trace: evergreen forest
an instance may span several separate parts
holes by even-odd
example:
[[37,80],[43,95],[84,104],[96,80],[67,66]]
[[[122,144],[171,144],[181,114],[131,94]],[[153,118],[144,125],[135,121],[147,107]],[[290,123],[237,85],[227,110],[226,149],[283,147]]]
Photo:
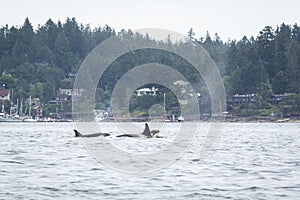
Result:
[[[286,116],[300,116],[300,27],[296,24],[291,25],[283,23],[275,27],[266,26],[255,36],[223,41],[216,33],[211,36],[208,31],[204,37],[196,38],[192,28],[186,32],[186,40],[197,42],[205,48],[218,67],[224,83],[228,99],[227,112],[240,116],[250,116],[254,115],[267,116],[271,115]],[[13,26],[7,25],[0,28],[0,88],[13,90],[13,99],[33,97],[41,100],[45,116],[57,111],[57,104],[48,103],[56,99],[62,99],[66,105],[58,107],[66,113],[71,113],[71,97],[65,97],[59,93],[59,89],[72,89],[73,85],[78,70],[81,64],[90,51],[100,43],[111,36],[123,36],[147,40],[146,36],[135,34],[129,30],[116,31],[107,25],[93,29],[88,25],[82,25],[74,18],[68,18],[63,22],[54,22],[50,19],[44,24],[34,29],[29,19],[27,17],[21,26]],[[153,61],[173,66],[184,74],[190,83],[201,86],[195,89],[202,95],[199,101],[203,113],[209,113],[208,105],[210,101],[208,92],[199,76],[183,61],[179,59],[172,59],[172,55],[165,52],[157,52],[151,55],[145,50],[126,55],[113,63],[111,68],[106,73],[100,81],[96,93],[97,108],[105,110],[110,106],[110,97],[116,81],[129,69],[135,66]],[[166,110],[170,111],[178,106],[178,102],[171,92],[159,85],[146,85],[145,87],[157,87],[162,91],[160,95],[145,97],[131,96],[131,111],[141,115],[148,115],[144,112],[154,104],[163,102],[162,92],[166,94],[168,100]],[[236,94],[244,95],[255,94],[255,101],[237,102],[231,98]],[[173,45],[181,45],[171,43],[167,38],[163,42]]]

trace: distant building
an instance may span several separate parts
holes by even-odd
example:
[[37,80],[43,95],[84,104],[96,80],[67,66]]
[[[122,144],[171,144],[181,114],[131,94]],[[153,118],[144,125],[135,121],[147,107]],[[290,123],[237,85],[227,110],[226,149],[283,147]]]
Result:
[[285,93],[283,94],[274,94],[272,97],[272,103],[274,104],[278,103],[283,100],[287,98],[288,96],[295,95],[295,93]]
[[59,88],[59,94],[61,95],[72,96],[73,89],[65,89]]
[[76,101],[80,99],[83,95],[85,90],[83,89],[74,89],[76,90],[68,88],[65,89],[59,88],[58,93],[59,98],[58,98],[55,100],[50,101],[53,103],[55,102],[56,104],[58,100],[61,101],[67,101],[67,100],[72,98],[73,101]]
[[149,88],[142,88],[136,91],[137,95],[138,96],[142,96],[146,95],[155,96],[158,92],[159,91],[158,88],[152,87],[151,89]]
[[172,83],[175,85],[182,86],[188,86],[189,83],[185,81],[181,80],[178,80]]
[[229,103],[231,102],[235,104],[235,105],[239,105],[245,103],[256,103],[257,101],[257,95],[255,94],[234,94],[236,95],[228,96],[227,98],[227,102]]
[[53,66],[53,64],[51,62],[47,61],[40,61],[42,62],[38,62],[34,63],[34,65],[39,66]]
[[75,89],[77,90],[71,89],[65,89],[59,88],[59,95],[73,96],[71,95],[80,96],[78,97],[82,96],[82,94],[84,91],[84,89]]
[[8,89],[0,89],[0,101],[7,101],[5,100],[10,101],[10,90]]
[[77,74],[75,73],[68,73],[67,78],[76,78],[77,76]]
[[41,100],[38,98],[33,98],[31,99],[29,98],[25,100],[25,104],[27,105],[28,103],[28,106],[31,102],[31,106],[36,107],[41,106]]
[[47,103],[54,104],[61,104],[62,102],[59,98],[55,98],[57,99],[51,100]]

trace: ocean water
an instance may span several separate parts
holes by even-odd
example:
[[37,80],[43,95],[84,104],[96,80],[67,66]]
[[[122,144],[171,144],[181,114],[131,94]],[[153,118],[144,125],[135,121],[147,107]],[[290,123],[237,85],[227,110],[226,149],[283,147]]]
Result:
[[[207,132],[209,126],[214,126],[208,123],[199,123],[198,131],[189,148],[174,162],[167,166],[151,172],[139,173],[129,173],[113,169],[97,160],[90,150],[86,148],[86,143],[83,139],[75,138],[72,130],[77,126],[73,123],[0,123],[0,199],[153,199],[289,199],[300,199],[300,123],[225,123],[220,137],[211,152],[205,157],[200,157],[200,151],[204,136]],[[150,143],[160,144],[147,150],[152,151],[162,148],[172,140],[172,130],[178,129],[179,124],[166,124],[161,134],[165,138],[155,139],[149,139]],[[121,144],[120,149],[125,148],[140,151],[144,151],[145,144],[138,146],[143,140],[137,141],[131,138],[114,138],[115,130],[111,130],[112,134],[108,141],[115,144]],[[103,128],[109,129],[111,123],[102,123]],[[129,123],[125,125],[129,130],[133,124]],[[137,127],[143,127],[143,123],[139,123]],[[194,124],[185,124],[192,127]],[[123,169],[121,162],[119,168]]]

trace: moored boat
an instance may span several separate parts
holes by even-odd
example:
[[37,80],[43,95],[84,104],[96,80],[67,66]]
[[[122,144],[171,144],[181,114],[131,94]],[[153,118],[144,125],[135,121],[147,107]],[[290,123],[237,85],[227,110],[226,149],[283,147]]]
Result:
[[22,119],[18,116],[12,116],[7,113],[3,112],[1,113],[0,114],[0,122],[22,122]]

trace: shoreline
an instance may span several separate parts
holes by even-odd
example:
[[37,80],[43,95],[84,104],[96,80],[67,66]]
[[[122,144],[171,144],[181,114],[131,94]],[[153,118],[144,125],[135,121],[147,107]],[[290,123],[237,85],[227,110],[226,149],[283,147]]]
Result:
[[[212,119],[214,118],[208,119],[201,119],[196,121],[199,122],[215,122],[234,123],[300,123],[300,119],[298,116],[297,118],[293,117],[280,118],[276,117],[272,117],[266,116],[268,117],[260,116],[252,116],[248,117],[224,117],[224,119]],[[97,122],[151,122],[172,123],[181,123],[176,121],[172,122],[167,122],[162,118],[156,118],[152,119],[147,117],[134,117],[130,118],[122,117],[115,117],[117,118],[112,117],[112,118],[105,119]],[[197,122],[194,120],[185,120],[185,122]]]
[[268,117],[260,116],[252,116],[248,117],[225,117],[225,122],[241,122],[248,123],[246,122],[259,123],[300,123],[300,118],[288,117],[282,118],[276,117],[272,117],[266,116]]

